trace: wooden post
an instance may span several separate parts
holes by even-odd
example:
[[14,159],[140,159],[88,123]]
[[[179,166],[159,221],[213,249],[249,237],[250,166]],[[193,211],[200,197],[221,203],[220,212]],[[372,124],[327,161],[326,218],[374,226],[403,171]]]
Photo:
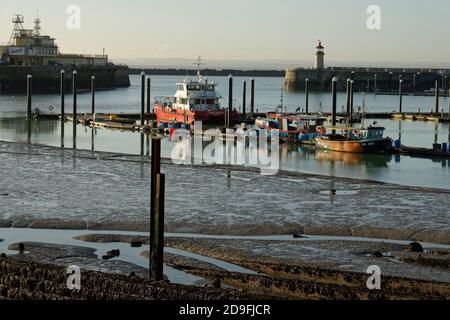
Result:
[[306,114],[309,114],[309,78],[305,79],[305,110]]
[[93,119],[94,119],[95,109],[95,90],[96,92],[95,83],[95,76],[92,76],[91,79],[91,111]]
[[76,145],[77,125],[77,72],[75,69],[73,72],[72,86],[73,96],[73,149],[76,149]]
[[352,117],[354,112],[354,80],[351,80],[350,85],[350,117]]
[[[449,87],[447,91],[448,91],[448,101],[449,99],[448,104],[449,102],[448,109],[448,113],[447,117],[450,121],[450,84],[449,82]],[[449,141],[450,143],[450,138]]]
[[61,69],[60,84],[61,104],[61,147],[64,148],[64,139],[65,131],[64,133],[65,125],[65,77],[65,71]]
[[160,281],[164,280],[163,268],[164,260],[164,223],[165,209],[164,211],[165,203],[165,174],[157,174],[156,177],[155,200],[155,217],[154,221],[155,225],[154,246],[152,257],[151,266],[152,270],[151,272],[152,276],[152,280],[156,281]]
[[32,75],[28,74],[30,75],[27,75],[27,117],[30,118],[31,118],[32,114]]
[[403,98],[403,81],[401,78],[399,81],[399,113],[402,114]]
[[346,97],[347,98],[346,103],[346,112],[349,117],[350,115],[350,87],[351,79],[347,79]]
[[250,111],[252,115],[254,114],[255,100],[255,81],[252,77],[251,82],[251,109]]
[[[332,80],[332,126],[335,127],[337,123],[336,117],[337,107],[337,79],[335,76]],[[333,128],[333,133],[335,133],[335,131]]]
[[148,117],[149,116],[151,112],[151,78],[147,78],[147,107],[146,111]]
[[440,91],[439,84],[439,80],[436,80],[435,85],[435,113],[438,114],[439,112],[439,99]]
[[157,205],[156,204],[156,199],[157,177],[160,173],[161,161],[161,140],[157,138],[152,138],[151,145],[152,152],[151,153],[151,190],[150,213],[150,249],[149,258],[150,256],[149,274],[150,280],[155,279],[156,276],[153,272],[152,262],[156,254],[155,249],[155,239],[156,231],[155,214]]
[[145,135],[142,131],[141,133],[140,146],[140,155],[143,156],[144,156],[145,150],[144,151],[145,147]]
[[141,75],[141,106],[140,119],[141,125],[144,125],[145,123],[145,85],[146,81],[145,80],[146,77],[144,72],[142,72]]
[[444,87],[444,97],[447,97],[448,87],[448,79],[447,81],[448,77],[446,75],[444,78],[443,89]]
[[246,115],[246,98],[247,92],[246,94],[247,88],[247,83],[244,79],[243,84],[243,96],[242,109],[242,113],[245,118]]
[[377,93],[377,74],[375,74],[374,77],[374,92],[376,96]]
[[232,118],[233,100],[233,77],[231,74],[228,79],[229,81],[228,90],[229,94],[228,109],[227,123],[227,127],[231,127],[232,125]]

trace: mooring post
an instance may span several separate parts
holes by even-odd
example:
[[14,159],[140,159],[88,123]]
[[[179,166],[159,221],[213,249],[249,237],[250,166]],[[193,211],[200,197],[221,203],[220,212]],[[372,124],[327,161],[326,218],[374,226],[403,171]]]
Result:
[[[337,105],[337,79],[335,76],[332,80],[332,126],[335,127],[337,123],[336,119]],[[336,131],[333,127],[333,133],[337,132]]]
[[145,72],[142,72],[141,75],[141,106],[140,119],[141,125],[144,125],[145,123],[145,87],[146,79]]
[[76,149],[77,122],[77,72],[75,69],[73,72],[72,86],[73,96],[73,149]]
[[448,87],[448,79],[447,81],[448,77],[446,75],[444,78],[443,89],[444,87],[444,97],[447,97]]
[[27,117],[30,118],[31,118],[32,114],[32,75],[30,74],[28,75],[27,76]]
[[309,78],[305,79],[305,108],[306,114],[309,114]]
[[60,84],[61,104],[61,147],[64,148],[64,138],[65,132],[64,134],[65,124],[65,71],[61,70],[60,80]]
[[243,82],[243,93],[242,110],[242,114],[244,117],[245,119],[246,113],[246,103],[247,101],[246,102],[247,91],[246,93],[247,89],[247,83],[245,79]]
[[155,228],[154,243],[153,258],[151,262],[153,281],[160,281],[164,280],[163,268],[164,258],[164,218],[165,212],[164,208],[165,204],[165,174],[157,174],[156,177],[155,202]]
[[375,74],[374,77],[374,93],[376,96],[377,92],[377,74]]
[[349,78],[347,79],[346,96],[346,110],[347,116],[350,116],[350,87],[351,79]]
[[151,112],[151,77],[147,78],[147,106],[146,104],[147,109],[146,110],[147,116],[149,116]]
[[403,81],[401,78],[399,81],[399,113],[402,114],[403,98]]
[[[449,82],[449,87],[447,91],[448,91],[448,114],[447,116],[450,121],[450,84]],[[450,143],[450,138],[449,141]],[[449,131],[450,133],[450,130]]]
[[251,102],[250,100],[251,106],[250,104],[251,109],[250,111],[252,115],[254,114],[255,98],[255,81],[252,77],[251,82]]
[[351,80],[350,85],[350,117],[352,117],[354,112],[354,80]]
[[152,281],[156,276],[153,272],[153,266],[155,266],[154,260],[156,256],[155,247],[156,224],[155,223],[156,201],[156,197],[157,177],[160,173],[161,161],[161,140],[158,138],[152,138],[151,143],[151,190],[150,213],[150,250],[149,255],[150,259],[149,264],[150,262],[149,268],[150,272],[149,276]]
[[95,90],[96,92],[95,83],[95,76],[92,76],[91,79],[91,110],[92,118],[94,121],[95,107]]
[[233,76],[230,74],[228,78],[228,89],[229,95],[228,108],[227,125],[225,126],[230,127],[232,126],[232,118],[233,100]]
[[30,75],[27,75],[27,143],[31,145],[31,128],[32,106],[32,75],[28,74]]
[[436,80],[435,85],[435,113],[438,114],[439,112],[439,99],[440,91],[439,84],[439,80]]
[[[140,154],[142,158],[143,156],[144,156],[145,152],[145,135],[142,131],[140,135],[141,136],[140,141]],[[141,157],[141,162],[142,161],[143,161],[142,159]]]

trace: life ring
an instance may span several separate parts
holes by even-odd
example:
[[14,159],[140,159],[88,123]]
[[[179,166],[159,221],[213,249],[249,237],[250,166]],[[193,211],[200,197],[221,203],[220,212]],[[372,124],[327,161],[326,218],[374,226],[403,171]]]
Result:
[[48,106],[49,111],[54,111],[54,107],[50,105],[49,108]]

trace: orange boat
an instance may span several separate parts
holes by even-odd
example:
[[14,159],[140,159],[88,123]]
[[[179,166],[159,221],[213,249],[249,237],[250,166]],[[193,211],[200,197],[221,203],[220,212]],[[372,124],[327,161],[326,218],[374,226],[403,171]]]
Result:
[[[226,119],[228,114],[228,110],[221,108],[219,101],[221,98],[216,91],[217,84],[210,82],[206,79],[198,72],[196,80],[187,80],[176,84],[177,91],[174,97],[156,97],[155,102],[154,109],[158,123],[180,124],[191,125],[196,121],[200,121],[204,124],[217,125],[222,125],[226,123]],[[234,108],[231,112],[231,122],[236,123],[239,119],[239,113]]]
[[[369,126],[368,128],[356,129],[358,128],[342,128],[336,127],[328,128],[334,132],[330,134],[321,134],[316,140],[316,146],[322,149],[341,152],[358,153],[384,153],[388,148],[392,146],[392,139],[382,137],[385,129],[384,127]],[[343,134],[337,134],[338,129],[344,132]]]

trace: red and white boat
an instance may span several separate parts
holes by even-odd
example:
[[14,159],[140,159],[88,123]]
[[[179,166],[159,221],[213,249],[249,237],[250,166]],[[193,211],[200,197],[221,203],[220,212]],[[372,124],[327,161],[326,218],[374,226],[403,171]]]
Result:
[[[228,109],[221,108],[220,103],[221,96],[216,91],[217,84],[209,81],[201,75],[200,70],[195,80],[190,79],[176,84],[177,90],[174,97],[156,97],[155,102],[154,109],[158,123],[193,125],[195,121],[200,121],[204,124],[209,125],[225,125],[228,112]],[[231,122],[236,123],[239,118],[239,112],[234,108],[231,112]]]

